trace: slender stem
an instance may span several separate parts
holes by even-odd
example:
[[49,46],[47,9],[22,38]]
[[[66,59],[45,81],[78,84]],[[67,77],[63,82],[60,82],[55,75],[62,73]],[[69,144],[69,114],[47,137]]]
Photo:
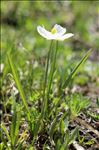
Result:
[[58,46],[58,41],[56,41],[56,45],[55,54],[54,55],[52,64],[50,74],[48,87],[47,98],[48,99],[49,99],[50,89],[51,91],[51,86],[53,78],[53,76],[55,68],[56,59]]
[[50,58],[51,53],[52,49],[52,45],[53,41],[51,41],[49,50],[48,54],[46,67],[45,74],[44,84],[43,95],[43,105],[41,115],[43,113],[45,101],[45,92],[47,83],[48,71]]
[[[58,41],[56,41],[56,47],[54,55],[52,64],[50,72],[48,86],[47,95],[45,101],[44,113],[47,111],[48,111],[48,101],[51,88],[53,77],[54,72],[55,68],[56,59],[58,46]],[[44,114],[44,115],[45,115],[46,114]]]

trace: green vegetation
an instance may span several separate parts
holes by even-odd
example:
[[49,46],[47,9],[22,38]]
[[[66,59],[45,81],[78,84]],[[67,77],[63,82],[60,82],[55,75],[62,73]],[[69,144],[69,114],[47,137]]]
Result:
[[[87,2],[79,1],[53,1],[49,2],[39,1],[1,1],[1,49],[0,76],[1,78],[0,83],[1,113],[0,111],[1,119],[1,150],[25,150],[70,150],[75,148],[77,149],[74,143],[77,142],[78,144],[86,149],[97,149],[99,145],[98,143],[99,135],[98,129],[99,111],[99,68],[99,47],[98,24],[99,2],[95,1],[85,1]],[[37,31],[37,26],[39,25],[43,26],[50,31],[54,24],[59,24],[65,28],[67,33],[73,33],[74,37],[61,42],[47,40],[40,36]]]

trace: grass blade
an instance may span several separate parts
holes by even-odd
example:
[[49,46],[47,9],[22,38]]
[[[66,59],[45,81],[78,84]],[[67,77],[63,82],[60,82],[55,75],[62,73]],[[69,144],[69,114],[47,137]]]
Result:
[[15,140],[16,136],[15,138],[15,130],[16,126],[17,116],[16,108],[15,101],[13,103],[13,113],[11,126],[11,130],[10,134],[12,147],[14,146]]
[[12,147],[16,147],[14,146],[16,145],[18,136],[20,123],[21,115],[19,111],[18,112],[16,108],[16,104],[15,99],[13,94],[13,113],[11,126],[10,135],[11,139],[11,143]]
[[8,141],[11,141],[11,139],[9,135],[8,131],[3,123],[1,125],[1,129],[3,130],[6,135],[8,139]]
[[23,90],[19,79],[17,73],[15,69],[15,67],[10,56],[10,54],[6,55],[8,56],[8,60],[13,74],[15,82],[20,93],[21,98],[25,109],[26,109],[27,113],[27,116],[29,122],[30,120],[30,114],[27,103],[26,102],[25,96]]
[[80,61],[77,65],[73,70],[69,76],[66,80],[64,84],[63,83],[63,88],[65,88],[70,82],[73,77],[74,77],[78,70],[82,63],[83,64],[89,56],[92,51],[92,49],[90,49]]

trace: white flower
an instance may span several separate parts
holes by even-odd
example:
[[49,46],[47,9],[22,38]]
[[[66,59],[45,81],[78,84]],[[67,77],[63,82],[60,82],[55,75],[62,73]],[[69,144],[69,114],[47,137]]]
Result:
[[48,40],[58,40],[62,41],[73,36],[75,34],[69,33],[65,34],[66,30],[66,29],[57,24],[55,24],[51,31],[51,32],[46,30],[45,28],[41,26],[37,26],[37,30],[39,34]]

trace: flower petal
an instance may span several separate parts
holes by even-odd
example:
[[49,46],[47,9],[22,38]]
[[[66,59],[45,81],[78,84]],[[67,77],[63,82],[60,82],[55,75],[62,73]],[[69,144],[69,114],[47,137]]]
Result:
[[40,35],[47,39],[52,39],[52,34],[43,27],[39,26],[37,26],[37,30]]
[[55,24],[54,27],[57,31],[57,34],[62,35],[66,32],[66,28],[64,28],[57,24]]
[[66,34],[62,36],[57,38],[57,40],[63,41],[64,40],[69,38],[73,36],[75,34],[69,33],[67,34]]

